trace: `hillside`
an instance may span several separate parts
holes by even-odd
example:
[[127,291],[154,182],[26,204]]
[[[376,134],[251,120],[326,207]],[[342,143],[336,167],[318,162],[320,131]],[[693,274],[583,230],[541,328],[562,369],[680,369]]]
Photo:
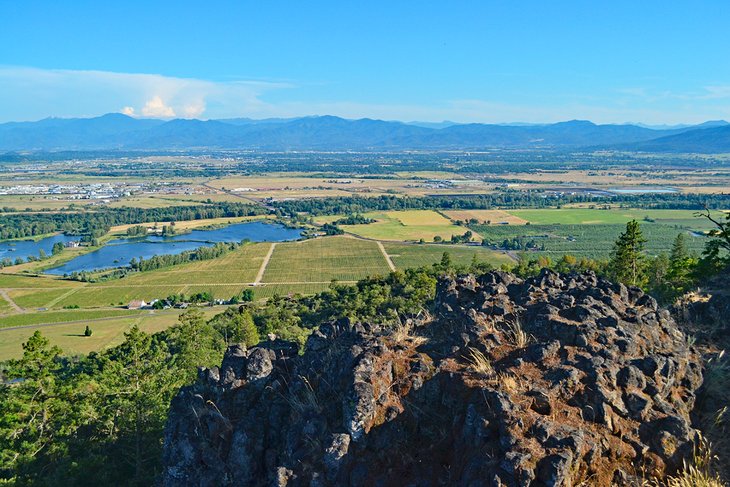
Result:
[[642,142],[627,146],[628,149],[650,152],[666,152],[677,153],[684,152],[688,153],[692,152],[699,153],[723,153],[730,152],[730,125],[722,125],[714,127],[697,129]]
[[121,114],[108,114],[100,117],[84,119],[49,119],[33,122],[0,124],[0,151],[115,150],[152,150],[205,148],[228,149],[295,150],[434,150],[502,148],[547,148],[616,147],[637,150],[704,152],[722,152],[730,150],[730,126],[696,128],[692,127],[656,129],[632,125],[598,125],[588,121],[571,121],[545,125],[443,124],[406,123],[367,119],[351,120],[330,116],[259,120],[242,119],[214,120],[177,119],[168,121],[132,118]]

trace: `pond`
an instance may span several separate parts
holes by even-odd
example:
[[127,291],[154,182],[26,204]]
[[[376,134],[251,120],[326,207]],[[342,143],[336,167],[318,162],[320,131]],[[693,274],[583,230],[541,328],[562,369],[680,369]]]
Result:
[[301,237],[302,233],[301,229],[290,229],[282,225],[259,222],[249,222],[229,225],[225,227],[209,230],[194,230],[189,233],[171,236],[149,236],[138,238],[123,238],[111,240],[100,249],[77,257],[60,266],[44,271],[50,274],[59,275],[70,274],[74,272],[90,271],[127,266],[132,259],[148,259],[156,255],[167,255],[176,254],[206,246],[212,246],[219,242],[239,242],[246,239],[256,242],[268,241],[275,242],[295,240]]
[[610,191],[614,193],[621,194],[654,194],[675,193],[679,191],[673,188],[653,187],[644,187],[642,188],[611,188]]
[[71,241],[77,241],[81,238],[77,236],[68,236],[60,234],[38,240],[17,240],[0,242],[0,260],[8,258],[14,261],[20,257],[24,262],[30,256],[39,257],[41,249],[48,255],[51,255],[54,243],[60,242],[64,244]]

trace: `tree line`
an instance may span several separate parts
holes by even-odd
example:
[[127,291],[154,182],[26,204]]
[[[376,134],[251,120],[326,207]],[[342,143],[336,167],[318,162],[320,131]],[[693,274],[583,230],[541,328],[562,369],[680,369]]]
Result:
[[130,207],[97,209],[93,211],[83,211],[71,213],[37,213],[7,214],[0,217],[0,239],[25,238],[57,232],[62,232],[69,235],[80,235],[88,240],[100,237],[107,233],[112,226],[138,223],[183,221],[216,218],[229,218],[265,214],[270,211],[258,205],[230,202],[222,202],[211,205],[177,206],[154,208],[134,208]]
[[521,208],[549,208],[573,203],[618,204],[647,209],[687,209],[700,211],[705,208],[716,209],[724,209],[730,207],[730,194],[715,194],[709,195],[673,193],[601,196],[586,194],[577,195],[567,194],[549,194],[542,191],[503,191],[487,194],[459,195],[437,195],[421,197],[409,196],[383,195],[372,197],[352,196],[275,201],[271,203],[280,215],[296,216],[304,212],[312,216],[327,215],[356,215],[371,211],[379,211],[429,209],[438,210],[462,209]]

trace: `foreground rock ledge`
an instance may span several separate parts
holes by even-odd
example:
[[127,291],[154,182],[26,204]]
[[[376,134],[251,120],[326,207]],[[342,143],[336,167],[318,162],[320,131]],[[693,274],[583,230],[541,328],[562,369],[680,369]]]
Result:
[[666,310],[658,310],[656,300],[638,290],[597,278],[593,273],[561,276],[545,270],[537,277],[523,280],[502,272],[440,280],[432,321],[408,323],[394,331],[346,321],[324,324],[309,338],[304,356],[298,356],[295,345],[277,339],[250,349],[234,345],[227,352],[220,369],[202,369],[198,383],[182,389],[174,399],[165,435],[163,484],[167,486],[270,485],[282,486],[497,485],[507,486],[636,485],[643,477],[660,476],[677,467],[689,452],[696,434],[688,418],[702,377],[699,359]]

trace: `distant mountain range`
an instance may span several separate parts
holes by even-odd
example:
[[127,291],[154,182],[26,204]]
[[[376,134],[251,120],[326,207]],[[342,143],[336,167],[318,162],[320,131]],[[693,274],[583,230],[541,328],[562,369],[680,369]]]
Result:
[[517,124],[472,124],[412,122],[408,123],[367,119],[349,120],[332,116],[255,120],[244,118],[205,121],[182,119],[169,120],[137,119],[121,114],[109,114],[95,118],[75,119],[50,118],[35,122],[15,122],[0,124],[0,151],[119,150],[229,149],[289,150],[472,150],[494,148],[553,148],[560,149],[599,148],[661,152],[696,152],[705,153],[730,152],[730,123],[723,121],[714,121],[699,125],[656,128],[629,124],[621,125],[599,125],[586,121],[572,121],[541,125]]

